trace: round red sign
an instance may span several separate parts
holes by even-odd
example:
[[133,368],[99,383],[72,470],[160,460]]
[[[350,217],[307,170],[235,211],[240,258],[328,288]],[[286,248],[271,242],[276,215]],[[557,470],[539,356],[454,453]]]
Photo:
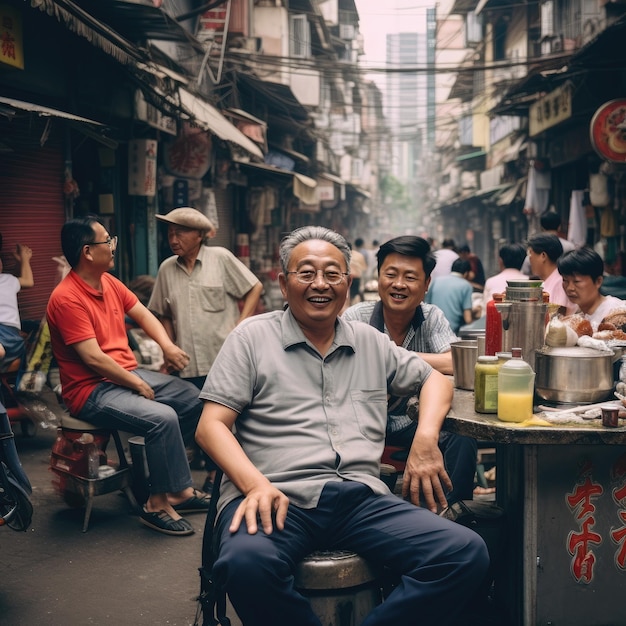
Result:
[[590,137],[593,147],[601,157],[609,161],[622,163],[626,162],[626,99],[617,99],[605,103],[597,109],[590,123]]

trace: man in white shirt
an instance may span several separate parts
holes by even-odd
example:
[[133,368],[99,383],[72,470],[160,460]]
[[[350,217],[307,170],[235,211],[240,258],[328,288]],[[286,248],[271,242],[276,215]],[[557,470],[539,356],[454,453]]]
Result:
[[458,254],[455,250],[455,241],[452,239],[443,239],[442,248],[434,251],[434,254],[436,258],[436,265],[431,274],[431,279],[450,274],[452,270],[452,265],[454,261],[460,258]]

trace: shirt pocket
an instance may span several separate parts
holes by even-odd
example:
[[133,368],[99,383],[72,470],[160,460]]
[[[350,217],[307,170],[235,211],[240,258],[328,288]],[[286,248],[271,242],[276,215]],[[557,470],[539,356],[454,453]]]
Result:
[[221,287],[196,286],[194,290],[200,306],[202,310],[210,312],[217,312],[225,310],[225,290]]
[[353,409],[358,425],[359,430],[364,437],[373,442],[379,442],[384,439],[386,430],[387,414],[387,389],[376,389],[372,390],[350,390]]

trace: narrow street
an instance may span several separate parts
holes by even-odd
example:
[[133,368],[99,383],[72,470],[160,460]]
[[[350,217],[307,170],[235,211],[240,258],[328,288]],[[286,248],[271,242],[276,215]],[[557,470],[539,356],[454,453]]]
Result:
[[[34,437],[24,437],[16,427],[16,443],[21,461],[33,487],[32,501],[34,512],[31,528],[25,532],[15,532],[6,527],[0,528],[0,567],[4,573],[0,589],[0,624],[14,626],[120,625],[147,626],[191,626],[195,617],[205,514],[187,515],[197,533],[187,537],[170,537],[155,532],[141,525],[121,491],[96,497],[87,533],[81,533],[85,509],[68,507],[55,489],[52,482],[54,476],[49,469],[50,452],[56,437],[56,426],[39,427]],[[460,626],[507,626],[488,605],[471,611]],[[201,486],[205,477],[204,471],[192,470],[195,484]],[[53,394],[44,394],[47,406],[58,411]],[[231,606],[228,613],[233,626],[242,626]]]
[[[34,516],[31,528],[26,532],[20,533],[0,527],[0,567],[3,573],[0,589],[0,623],[9,625],[130,624],[137,626],[186,626],[193,623],[196,607],[195,599],[199,586],[199,568],[205,514],[188,515],[197,533],[187,537],[170,537],[153,531],[140,524],[137,517],[131,514],[128,502],[121,492],[96,497],[88,531],[81,533],[84,509],[71,509],[65,504],[52,485],[53,474],[48,469],[51,448],[56,436],[55,428],[40,429],[34,438],[15,436],[20,458],[33,487]],[[193,471],[197,486],[203,486],[204,472]]]

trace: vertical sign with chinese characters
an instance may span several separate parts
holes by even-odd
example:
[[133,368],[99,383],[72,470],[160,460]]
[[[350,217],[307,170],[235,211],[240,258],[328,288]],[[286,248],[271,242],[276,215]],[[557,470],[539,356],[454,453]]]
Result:
[[24,57],[22,27],[22,17],[20,12],[12,7],[0,4],[0,64],[10,65],[20,69],[24,69]]
[[530,106],[529,111],[529,136],[535,136],[547,129],[555,125],[568,119],[572,116],[572,85],[568,82],[549,93]]
[[154,197],[156,193],[157,161],[157,141],[149,139],[129,140],[129,154],[128,191],[129,195]]

